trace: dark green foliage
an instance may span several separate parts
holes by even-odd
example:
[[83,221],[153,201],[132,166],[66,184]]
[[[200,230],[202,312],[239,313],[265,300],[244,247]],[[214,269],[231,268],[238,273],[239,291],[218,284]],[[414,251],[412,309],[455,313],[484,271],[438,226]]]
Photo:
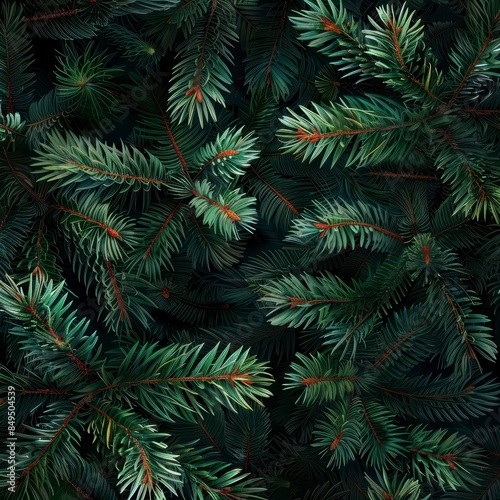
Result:
[[[500,193],[499,146],[500,4],[498,0],[367,1],[363,0],[298,0],[267,3],[263,0],[56,0],[46,3],[11,0],[0,7],[0,330],[2,353],[0,373],[0,423],[2,444],[8,438],[8,390],[15,393],[16,478],[12,495],[3,479],[1,497],[32,500],[145,498],[311,500],[498,500],[500,494],[499,384],[495,373],[500,295]],[[5,445],[0,459],[4,472],[9,464]]]

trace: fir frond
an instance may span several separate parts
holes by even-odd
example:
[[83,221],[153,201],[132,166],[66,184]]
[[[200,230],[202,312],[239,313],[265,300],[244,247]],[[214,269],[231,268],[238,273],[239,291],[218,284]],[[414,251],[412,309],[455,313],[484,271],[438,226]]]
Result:
[[382,24],[378,24],[375,20],[371,20],[372,29],[363,31],[366,45],[366,53],[373,58],[376,69],[376,76],[383,79],[385,83],[399,92],[406,101],[413,102],[419,102],[425,107],[435,108],[444,102],[442,98],[443,75],[438,69],[436,60],[425,46],[424,39],[424,28],[420,20],[415,20],[416,14],[403,7],[397,11],[392,7],[377,7],[377,14]]
[[200,168],[194,177],[195,179],[202,175],[215,182],[220,178],[229,183],[237,177],[243,175],[253,161],[257,159],[258,153],[255,147],[256,138],[251,134],[243,135],[243,128],[238,129],[227,129],[221,134],[219,134],[214,142],[207,144],[194,156],[193,163]]
[[138,67],[144,67],[157,64],[163,55],[161,50],[155,43],[123,26],[113,23],[105,27],[105,32],[108,37],[110,42],[121,50],[126,58],[136,63]]
[[368,164],[376,165],[393,157],[403,161],[411,154],[418,142],[429,138],[428,121],[434,117],[427,112],[418,112],[408,110],[397,102],[381,96],[369,95],[363,98],[353,97],[343,97],[340,102],[327,105],[312,104],[314,109],[301,108],[302,116],[292,110],[280,120],[285,127],[277,132],[283,144],[283,149],[310,161],[320,157],[322,166],[328,161],[330,167],[335,166],[341,159],[346,167],[353,165],[360,167]]
[[305,0],[309,10],[297,11],[298,16],[291,17],[292,23],[300,33],[300,39],[308,43],[308,45],[331,58],[333,63],[338,66],[344,71],[348,72],[346,76],[359,73],[363,42],[362,33],[362,26],[348,10],[342,4],[336,5],[330,0]]
[[467,437],[448,433],[444,429],[430,430],[423,425],[418,425],[412,429],[408,438],[410,443],[411,461],[412,471],[415,477],[430,484],[436,484],[442,489],[448,488],[453,489],[462,488],[467,489],[471,485],[477,485],[477,474],[481,473],[485,465],[479,452],[470,450],[471,444]]
[[195,182],[192,191],[193,197],[189,204],[194,208],[196,217],[203,217],[203,222],[213,229],[215,234],[219,234],[227,240],[237,240],[241,238],[238,229],[240,227],[249,232],[253,232],[253,226],[256,221],[256,212],[253,206],[255,198],[246,196],[238,189],[233,191],[219,192],[215,191],[212,184],[206,180]]
[[0,206],[0,274],[3,278],[5,274],[11,272],[12,268],[13,260],[29,232],[33,219],[34,212],[32,206],[28,203],[24,202],[24,206],[22,205],[9,204],[5,203]]
[[349,362],[339,364],[335,359],[317,353],[314,357],[307,357],[301,354],[297,354],[298,363],[292,362],[290,366],[292,371],[287,375],[287,381],[284,386],[289,389],[295,389],[301,393],[297,401],[309,405],[313,403],[332,402],[343,398],[345,394],[349,394],[355,390],[358,378],[356,366]]
[[289,6],[287,2],[279,4],[266,4],[262,5],[263,14],[258,29],[253,30],[248,41],[246,64],[246,83],[252,96],[258,95],[269,89],[276,101],[287,98],[295,79],[293,74],[297,74],[300,57],[300,48],[294,37],[295,33],[288,20]]
[[4,102],[4,108],[9,115],[17,111],[25,111],[31,101],[33,92],[30,88],[33,84],[34,74],[28,71],[33,62],[32,45],[27,28],[23,21],[23,9],[21,5],[13,3],[3,3],[2,8],[0,22],[0,96]]
[[379,387],[385,404],[393,411],[398,414],[415,416],[425,421],[460,421],[483,415],[494,408],[498,400],[499,388],[497,383],[483,375],[471,381],[465,376],[458,373],[454,376],[446,377],[421,376],[398,381],[391,379],[390,387],[387,387],[387,382]]
[[51,90],[37,101],[31,103],[28,113],[28,122],[26,126],[26,135],[32,147],[38,147],[41,142],[45,140],[45,135],[54,127],[61,128],[65,123],[67,118],[71,112],[67,109],[67,104],[61,101],[55,90]]
[[119,260],[125,257],[125,248],[135,246],[138,237],[134,234],[132,221],[121,214],[110,212],[110,204],[95,205],[92,194],[87,194],[71,200],[62,198],[60,203],[56,203],[54,207],[60,215],[62,227],[70,241],[84,252],[101,256],[107,260]]
[[169,109],[174,120],[179,121],[186,120],[189,125],[196,119],[202,128],[206,122],[217,120],[216,105],[224,105],[223,93],[228,91],[228,86],[232,81],[229,67],[233,62],[233,56],[230,50],[236,38],[234,21],[235,15],[234,6],[226,0],[212,0],[206,13],[198,22],[191,34],[178,48],[178,56],[182,59],[174,68],[171,83],[169,102]]
[[55,72],[57,81],[56,90],[58,98],[70,108],[77,115],[98,123],[104,119],[113,120],[120,112],[120,101],[116,95],[116,78],[123,73],[123,69],[119,67],[111,67],[110,62],[110,55],[96,50],[92,45],[88,46],[83,54],[79,54],[73,45],[67,44],[63,53],[58,58],[58,67]]
[[121,148],[84,137],[79,137],[70,132],[63,137],[60,133],[53,132],[47,136],[38,153],[34,166],[43,168],[35,172],[41,174],[40,180],[49,182],[52,190],[57,190],[58,194],[64,196],[69,196],[80,191],[95,190],[99,188],[105,188],[109,197],[119,195],[129,190],[136,191],[140,189],[148,191],[152,188],[160,189],[166,185],[168,180],[168,171],[158,159],[149,153],[144,154],[135,148],[126,146],[122,143]]
[[188,256],[193,262],[195,266],[205,266],[209,269],[222,269],[226,266],[230,266],[239,262],[243,257],[245,245],[243,241],[239,240],[225,240],[215,233],[214,229],[209,226],[195,216],[196,215],[192,213],[187,216],[187,228],[186,251]]
[[305,210],[302,217],[294,220],[291,230],[287,238],[291,242],[309,245],[313,247],[316,255],[337,253],[348,248],[354,248],[358,246],[380,251],[397,251],[402,249],[406,240],[400,235],[397,220],[387,211],[382,208],[365,204],[357,206],[339,201],[331,202],[314,200],[312,209]]

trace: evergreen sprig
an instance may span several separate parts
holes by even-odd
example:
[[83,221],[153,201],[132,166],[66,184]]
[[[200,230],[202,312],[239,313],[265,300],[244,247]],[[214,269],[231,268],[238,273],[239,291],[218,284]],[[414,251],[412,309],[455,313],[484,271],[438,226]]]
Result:
[[[495,316],[500,302],[499,105],[499,0],[372,1],[338,0],[169,0],[27,1],[5,1],[0,8],[0,420],[2,443],[16,437],[15,478],[2,483],[0,497],[33,500],[90,498],[107,499],[400,500],[500,499],[500,436],[496,424],[500,394],[495,364],[498,351]],[[4,446],[0,460],[9,472],[13,468]],[[15,425],[12,431],[12,393],[15,397]]]

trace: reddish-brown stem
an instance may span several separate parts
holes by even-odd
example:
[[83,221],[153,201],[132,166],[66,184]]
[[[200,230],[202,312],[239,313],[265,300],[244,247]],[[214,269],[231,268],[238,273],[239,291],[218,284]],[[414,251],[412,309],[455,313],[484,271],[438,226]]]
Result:
[[181,203],[179,202],[170,213],[165,220],[159,230],[156,234],[148,247],[145,252],[143,259],[146,260],[151,251],[159,237],[161,233],[168,225],[172,220]]
[[493,21],[493,25],[490,30],[484,43],[479,53],[469,67],[466,73],[462,79],[459,85],[455,91],[452,97],[446,106],[449,109],[453,104],[463,89],[467,81],[470,77],[476,66],[489,45],[491,43],[495,25],[500,18],[500,14],[497,14]]
[[245,456],[245,460],[243,469],[245,472],[249,470],[250,459],[251,451],[251,441],[250,436],[247,436],[247,443]]
[[67,394],[67,392],[62,390],[56,389],[50,389],[46,388],[48,389],[27,390],[25,390],[21,391],[21,395],[62,395]]
[[495,483],[500,477],[500,471],[497,472],[497,473],[491,481],[477,498],[476,500],[483,500],[485,497],[487,492],[492,488]]
[[203,199],[220,210],[230,219],[234,222],[237,222],[241,220],[239,216],[234,212],[228,208],[229,205],[222,206],[213,200],[199,193],[194,189],[192,189],[192,194],[197,197]]
[[500,114],[500,109],[480,109],[470,108],[466,108],[461,110],[465,112],[474,115],[485,116],[499,114]]
[[196,0],[188,0],[185,4],[178,8],[169,18],[167,24],[171,24],[170,23],[174,16],[187,7],[195,1]]
[[290,297],[290,308],[292,309],[298,306],[299,305],[315,305],[327,303],[346,303],[350,302],[349,300],[335,299],[324,299],[310,300],[306,300],[294,297]]
[[17,484],[23,481],[26,476],[30,473],[33,468],[37,465],[57,439],[64,431],[68,426],[73,419],[79,412],[83,407],[86,404],[92,399],[92,395],[90,394],[83,398],[75,405],[73,409],[68,415],[65,419],[60,427],[55,434],[47,444],[42,450],[37,457],[22,473],[19,477],[16,483]]
[[88,406],[99,413],[103,416],[108,420],[121,429],[124,430],[128,438],[132,441],[139,451],[141,461],[143,465],[144,472],[144,476],[142,480],[142,484],[147,484],[148,489],[152,490],[153,484],[153,478],[151,470],[145,449],[137,439],[133,435],[132,431],[128,428],[118,422],[100,408],[88,403]]
[[318,375],[317,377],[311,377],[301,380],[301,384],[307,387],[320,383],[333,381],[334,382],[344,381],[349,380],[356,380],[358,376],[354,375],[341,377],[322,377],[322,375]]
[[402,392],[379,386],[380,389],[385,392],[405,397],[412,399],[420,400],[433,399],[445,399],[457,397],[464,395],[474,390],[476,386],[469,386],[462,390],[461,392],[452,394],[414,394]]
[[194,83],[192,87],[186,92],[186,97],[195,94],[198,103],[202,103],[203,99],[200,82],[203,68],[204,70],[206,59],[205,61],[205,57],[206,45],[209,31],[209,27],[212,21],[217,5],[217,0],[212,0],[210,9],[208,17],[205,25],[203,37],[200,51],[199,55],[197,59],[197,66],[194,79]]
[[172,132],[168,122],[162,108],[160,104],[153,94],[153,99],[154,99],[160,111],[164,125],[168,135],[170,141],[175,151],[184,173],[188,179],[192,179],[191,178],[187,164],[178,145]]
[[107,234],[111,237],[117,239],[122,239],[120,235],[117,231],[110,227],[105,224],[98,221],[81,213],[65,207],[55,204],[53,207],[61,211],[63,211],[82,218],[88,222],[93,223],[102,228],[106,230]]
[[5,125],[1,124],[0,123],[0,128],[8,131],[16,135],[24,137],[25,135]]
[[357,322],[348,332],[345,337],[344,342],[346,342],[350,340],[350,339],[354,334],[358,327],[362,324],[371,316],[371,312],[368,313],[368,314],[360,318]]
[[27,127],[33,127],[46,122],[53,119],[56,119],[63,115],[65,113],[60,112],[49,116],[35,122],[28,124]]
[[154,184],[165,184],[164,180],[145,177],[131,175],[129,174],[121,174],[113,172],[109,172],[93,167],[87,166],[72,160],[67,160],[69,164],[75,165],[85,171],[90,171],[102,175],[124,179],[128,179],[137,181],[153,183]]
[[6,222],[12,211],[13,207],[9,207],[8,211],[7,212],[2,220],[1,222],[0,220],[0,230],[2,229]]
[[403,344],[418,331],[424,327],[429,321],[429,319],[410,331],[406,334],[397,342],[388,349],[379,359],[375,364],[375,368],[379,368],[390,356],[400,348],[402,344]]
[[209,376],[186,377],[168,378],[167,381],[170,382],[210,382],[222,380],[227,380],[231,386],[235,387],[235,381],[239,381],[245,385],[249,386],[253,384],[248,372],[241,372],[241,373],[235,370],[229,374]]
[[122,294],[114,273],[112,265],[110,261],[106,261],[106,265],[111,284],[112,284],[113,290],[117,300],[118,307],[120,311],[120,321],[124,322],[124,318],[128,322],[130,322],[129,316],[123,299]]
[[68,17],[75,15],[79,13],[80,9],[71,9],[71,10],[55,12],[47,14],[41,14],[33,16],[27,17],[23,21],[30,23],[34,22],[45,21],[59,18]]
[[25,310],[31,314],[37,321],[39,323],[46,329],[55,341],[58,346],[62,345],[67,346],[67,344],[61,336],[57,334],[53,328],[48,322],[48,321],[41,317],[38,313],[33,302],[30,302],[29,306],[24,306]]
[[336,34],[345,34],[342,28],[327,18],[322,16],[320,18],[324,25],[324,31],[328,31],[332,32]]
[[192,217],[192,218],[199,233],[205,242],[209,242],[208,241],[204,233],[203,232],[201,227],[198,221],[194,215],[194,213]]
[[124,386],[134,386],[146,384],[154,385],[165,382],[170,383],[183,382],[212,382],[224,380],[229,381],[231,386],[235,386],[236,382],[239,382],[249,386],[253,384],[250,375],[246,372],[239,373],[236,369],[232,373],[214,376],[196,376],[148,379],[145,379],[137,381],[117,383],[93,391],[94,394]]
[[440,102],[444,102],[436,96],[425,87],[413,74],[408,67],[405,62],[402,54],[402,50],[399,41],[399,36],[403,28],[396,26],[392,19],[389,18],[388,21],[390,25],[392,34],[393,42],[397,60],[400,66],[410,81],[422,89],[433,99]]
[[462,221],[439,232],[434,234],[435,239],[436,238],[441,235],[462,225],[470,221],[470,219],[466,219]]
[[397,178],[416,180],[426,180],[430,181],[439,179],[438,177],[430,175],[416,174],[389,172],[368,172],[363,175],[380,177]]
[[201,420],[198,420],[198,423],[201,428],[212,444],[222,455],[222,450],[220,446],[217,444],[215,440],[210,434],[206,428],[203,424]]
[[442,290],[444,295],[451,307],[453,313],[456,319],[457,326],[459,330],[461,336],[463,337],[467,347],[467,354],[469,358],[473,359],[477,359],[476,354],[468,338],[467,332],[464,324],[462,311],[459,311],[457,306],[452,296],[447,292],[445,287],[443,285]]
[[331,224],[325,223],[315,223],[314,226],[319,229],[324,230],[320,233],[319,238],[323,238],[326,234],[328,230],[340,227],[347,226],[359,226],[368,227],[376,231],[380,232],[397,240],[404,244],[404,239],[399,235],[381,227],[372,224],[359,221],[347,221],[343,222]]
[[434,114],[415,121],[406,123],[373,128],[358,129],[354,130],[338,130],[334,132],[320,133],[315,129],[310,133],[300,129],[297,130],[297,140],[313,143],[317,142],[322,139],[343,136],[352,136],[361,134],[399,129],[400,128],[408,127],[425,122],[442,114],[445,111],[441,110]]
[[343,436],[343,431],[340,431],[332,442],[330,446],[330,450],[333,451],[337,448],[340,443]]
[[410,452],[419,454],[424,456],[433,457],[444,461],[448,463],[449,467],[455,471],[456,467],[453,463],[453,461],[456,461],[458,457],[454,454],[449,454],[443,455],[427,452],[423,450],[419,450],[414,448],[410,448],[409,450]]
[[430,263],[430,255],[429,248],[427,245],[423,245],[425,246],[422,246],[422,254],[424,262],[426,265],[427,267]]
[[10,160],[10,158],[5,148],[2,148],[5,157],[10,170],[12,174],[20,186],[28,192],[31,196],[42,204],[46,206],[48,204],[40,196],[27,185],[23,182],[17,172],[14,168]]
[[33,302],[30,302],[29,306],[24,306],[25,310],[29,312],[38,323],[44,327],[55,341],[56,345],[66,347],[69,351],[67,355],[77,366],[81,370],[85,376],[89,376],[90,372],[89,368],[77,357],[72,348],[60,335],[58,335],[54,329],[47,320],[41,317],[38,313]]
[[[330,450],[333,451],[337,448],[341,441],[343,436],[343,432],[341,429],[332,442],[330,446]],[[352,406],[353,401],[354,393],[352,393],[351,396],[347,409],[345,417],[346,421],[349,417]]]
[[41,222],[37,232],[36,251],[37,257],[37,261],[36,259],[37,264],[33,271],[32,272],[33,275],[38,275],[41,279],[43,275],[43,273],[41,267],[41,244],[42,230],[41,228],[42,224]]
[[384,446],[384,445],[381,440],[380,440],[376,431],[374,427],[364,406],[363,404],[362,406],[362,410],[365,418],[376,440],[379,445]]
[[269,60],[266,69],[265,75],[265,79],[266,85],[270,85],[271,81],[271,72],[272,64],[277,52],[279,41],[280,40],[287,16],[285,15],[288,7],[288,3],[287,2],[283,4],[283,10],[277,32],[277,35],[275,39]]
[[255,168],[251,166],[250,168],[255,175],[282,201],[294,214],[300,217],[300,213],[299,212],[288,199],[287,199],[275,188],[260,175]]
[[[480,179],[477,173],[473,171],[469,164],[465,160],[463,163],[466,170],[469,176],[472,180],[478,189],[481,194],[481,201],[483,201],[489,194],[480,181]],[[450,147],[464,158],[464,155],[460,151],[453,139],[449,130],[446,130],[444,133],[446,141],[447,141]]]
[[75,490],[79,495],[79,496],[84,498],[86,500],[93,500],[94,498],[88,493],[79,485],[71,480],[67,480],[68,484],[70,484]]
[[196,174],[192,180],[196,180],[205,170],[208,166],[219,159],[240,154],[239,152],[234,150],[229,149],[223,151],[215,156],[202,167]]
[[2,22],[2,28],[4,37],[5,49],[5,72],[7,80],[7,92],[8,100],[7,113],[15,113],[12,90],[12,84],[11,79],[12,77],[11,72],[10,53],[8,34],[6,25]]

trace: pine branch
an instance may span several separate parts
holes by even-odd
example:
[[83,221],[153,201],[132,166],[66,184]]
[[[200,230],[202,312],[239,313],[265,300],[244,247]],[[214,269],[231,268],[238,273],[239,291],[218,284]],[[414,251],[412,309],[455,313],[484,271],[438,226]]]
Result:
[[[278,135],[284,144],[284,150],[302,156],[304,160],[310,161],[321,156],[321,166],[328,160],[332,166],[342,159],[346,167],[355,164],[359,167],[369,164],[376,165],[395,156],[401,161],[405,160],[415,147],[421,136],[426,132],[427,122],[443,114],[442,110],[433,114],[409,112],[395,101],[373,95],[363,98],[343,98],[340,103],[320,106],[314,103],[314,111],[303,108],[304,117],[289,109],[290,116],[286,116],[280,120],[286,128],[279,130]],[[414,134],[410,141],[402,140],[406,129],[411,129]],[[351,149],[346,148],[352,143]]]
[[366,53],[373,58],[374,64],[377,68],[375,76],[383,78],[385,83],[402,93],[403,98],[411,102],[420,102],[427,107],[434,107],[443,101],[438,95],[441,91],[443,80],[442,74],[437,70],[437,61],[425,48],[423,27],[419,21],[414,21],[415,13],[411,13],[408,9],[402,8],[396,13],[393,7],[389,8],[379,7],[377,11],[379,17],[383,24],[379,26],[375,21],[371,21],[374,29],[365,31],[366,47]]
[[144,154],[135,148],[131,148],[122,144],[120,148],[69,133],[64,139],[59,133],[52,133],[47,138],[45,143],[41,145],[35,165],[44,168],[35,172],[41,174],[40,181],[48,181],[51,185],[51,190],[57,190],[58,194],[65,196],[70,196],[80,190],[92,190],[105,188],[109,197],[123,194],[129,190],[137,191],[141,189],[148,192],[151,188],[160,189],[168,183],[167,171],[160,161],[150,153]]
[[[497,37],[495,36],[500,24],[500,12],[496,12],[491,22],[483,43],[474,58],[470,63],[465,73],[462,77],[458,85],[451,98],[446,105],[448,109],[451,108],[462,92],[467,82],[472,76],[476,72],[484,74],[488,72],[489,66],[488,64],[484,65],[478,70],[479,63],[483,58],[487,59],[489,55],[495,51],[495,47],[498,43]],[[452,60],[458,67],[453,69],[454,74],[459,74],[459,70],[462,60],[453,53]],[[471,54],[470,48],[466,48],[466,52],[467,56]],[[490,48],[492,44],[494,48]]]
[[169,100],[169,109],[172,114],[173,119],[179,122],[185,119],[190,126],[196,116],[198,122],[202,128],[206,122],[217,120],[217,115],[214,105],[219,104],[224,105],[225,101],[222,92],[228,91],[227,86],[232,82],[229,67],[233,62],[233,56],[230,50],[236,38],[234,20],[235,15],[233,5],[223,0],[211,0],[208,11],[197,24],[189,37],[179,48],[179,55],[182,59],[174,68]]
[[253,204],[256,198],[246,197],[239,189],[222,193],[215,193],[212,184],[205,180],[201,182],[196,181],[191,192],[194,197],[189,204],[194,208],[196,217],[203,217],[203,222],[213,229],[216,234],[220,234],[226,239],[240,239],[240,235],[238,229],[239,226],[247,231],[252,232],[256,219],[255,217],[256,213]]
[[291,4],[286,1],[280,4],[262,4],[262,14],[259,20],[259,26],[250,32],[246,44],[247,56],[246,61],[246,83],[252,96],[265,96],[269,89],[275,101],[285,99],[289,96],[294,80],[293,73],[298,73],[298,66],[300,58],[300,48],[294,39],[294,34],[288,23],[288,15]]
[[7,100],[7,114],[25,110],[32,97],[33,91],[29,89],[33,82],[34,74],[27,72],[34,60],[31,54],[32,46],[26,28],[22,21],[23,8],[19,5],[3,4],[0,22],[0,95],[4,95]]

